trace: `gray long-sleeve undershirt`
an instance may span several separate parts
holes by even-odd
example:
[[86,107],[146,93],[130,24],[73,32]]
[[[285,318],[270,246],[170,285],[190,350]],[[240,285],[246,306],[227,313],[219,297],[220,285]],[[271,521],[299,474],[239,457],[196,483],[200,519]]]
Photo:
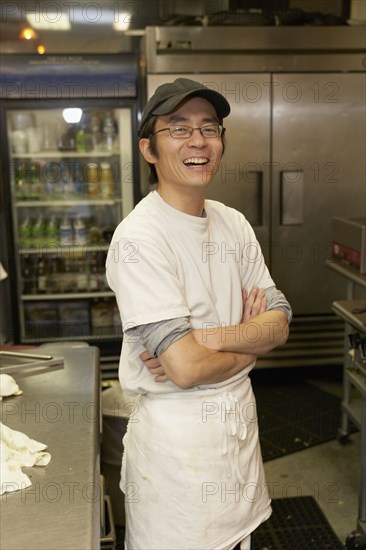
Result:
[[[152,356],[157,356],[164,352],[170,345],[190,332],[192,328],[190,324],[189,317],[177,317],[179,318],[170,319],[142,325],[130,328],[125,332],[128,337],[138,341],[150,352]],[[289,325],[292,319],[292,311],[289,303],[282,292],[274,286],[265,289],[265,294],[267,302],[267,310],[282,310],[286,314]]]

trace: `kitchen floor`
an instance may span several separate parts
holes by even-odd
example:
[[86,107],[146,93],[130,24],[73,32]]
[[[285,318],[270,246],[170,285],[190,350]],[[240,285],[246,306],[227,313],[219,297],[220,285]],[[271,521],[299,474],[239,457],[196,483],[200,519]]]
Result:
[[[270,489],[272,498],[278,498],[298,496],[313,496],[316,500],[339,539],[344,544],[347,536],[356,529],[357,523],[360,480],[360,452],[361,442],[360,431],[350,435],[346,444],[342,444],[337,440],[326,443],[276,459],[265,462],[265,469],[267,482]],[[323,390],[340,397],[342,396],[342,375],[340,369],[336,368],[333,374],[331,369],[316,376],[311,372],[306,376],[307,381],[316,385]]]

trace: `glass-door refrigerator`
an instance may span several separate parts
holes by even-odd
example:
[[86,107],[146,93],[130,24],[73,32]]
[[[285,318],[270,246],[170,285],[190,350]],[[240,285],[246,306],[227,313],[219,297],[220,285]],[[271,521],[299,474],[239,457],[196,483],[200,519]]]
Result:
[[[118,55],[112,64],[108,57],[109,75],[115,93],[116,83],[120,85],[120,92],[109,98],[105,66],[102,75],[93,67],[88,79],[104,91],[101,97],[73,97],[52,97],[31,99],[7,97],[3,104],[4,133],[3,142],[7,154],[4,169],[5,190],[8,219],[8,246],[11,251],[12,263],[10,267],[12,296],[16,319],[14,337],[16,343],[35,344],[51,341],[82,340],[100,346],[102,354],[113,355],[119,351],[121,340],[121,323],[114,296],[107,284],[105,274],[105,260],[110,240],[115,227],[132,209],[139,198],[135,141],[137,113],[136,82],[132,59],[128,60],[128,71],[124,75],[121,60]],[[47,78],[43,77],[43,82],[51,90],[55,82],[49,72]],[[64,68],[64,82],[68,75]],[[92,60],[87,58],[89,68]]]

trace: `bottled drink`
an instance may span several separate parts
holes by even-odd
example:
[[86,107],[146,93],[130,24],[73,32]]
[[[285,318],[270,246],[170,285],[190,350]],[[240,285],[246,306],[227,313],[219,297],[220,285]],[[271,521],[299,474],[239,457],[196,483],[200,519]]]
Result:
[[27,216],[23,222],[21,224],[19,230],[19,236],[20,246],[23,248],[29,248],[32,246],[33,230],[33,224],[31,219]]
[[103,122],[103,130],[102,128],[104,146],[107,151],[113,151],[114,142],[116,135],[116,126],[114,118],[112,112],[106,112]]
[[37,289],[38,293],[46,293],[47,291],[47,276],[45,262],[43,257],[40,257],[38,261],[37,278]]
[[45,240],[45,225],[44,220],[42,215],[39,215],[36,222],[33,227],[33,246],[40,247],[44,244]]
[[60,166],[58,162],[54,161],[49,161],[43,165],[41,183],[41,194],[43,199],[49,200],[53,200],[56,198],[60,198]]
[[51,256],[48,261],[47,278],[46,285],[47,283],[47,293],[52,294],[59,292],[60,288],[60,280],[59,282],[60,275],[59,262],[57,256]]
[[101,124],[100,117],[98,112],[93,112],[90,116],[90,125],[91,143],[92,149],[97,150],[100,148],[101,140]]
[[76,282],[77,290],[81,291],[85,291],[88,290],[88,275],[87,271],[86,266],[83,261],[79,261],[76,265]]
[[109,163],[103,162],[101,165],[101,174],[100,191],[101,197],[105,199],[109,199],[113,197],[114,187],[114,183],[113,172],[111,167]]
[[90,264],[89,285],[89,291],[96,291],[100,290],[100,280],[96,256],[94,255],[91,260]]
[[68,165],[64,162],[63,161],[60,165],[61,171],[61,192],[62,198],[67,199],[71,197],[73,193],[73,183],[72,183],[69,169]]
[[70,284],[71,278],[72,276],[70,262],[68,258],[65,258],[64,265],[64,269],[61,278],[62,283],[61,284],[61,291],[64,292],[68,292],[71,290],[75,290]]
[[59,238],[61,246],[62,245],[72,244],[73,240],[72,230],[72,226],[68,216],[67,217],[66,213],[60,225],[59,234]]
[[30,166],[29,174],[28,193],[28,198],[31,200],[36,200],[40,198],[40,188],[41,184],[40,179],[40,167],[39,163],[32,162]]
[[73,168],[73,182],[74,194],[78,197],[82,197],[85,193],[85,185],[82,168],[79,162],[75,162]]
[[85,130],[82,126],[77,130],[76,135],[76,151],[79,152],[86,152],[87,150],[87,135]]
[[59,141],[58,146],[59,150],[64,151],[75,151],[76,147],[76,132],[74,124],[67,129],[67,130],[61,137]]
[[84,222],[81,218],[77,218],[77,219],[74,223],[74,243],[79,246],[84,245],[87,243],[87,234],[86,227]]
[[55,217],[52,217],[48,222],[46,226],[46,239],[49,244],[52,243],[58,243],[59,239],[59,230]]
[[88,113],[84,111],[80,122],[77,127],[76,132],[75,138],[76,146],[76,151],[80,153],[88,152],[92,149],[92,145],[90,131],[90,119]]
[[16,200],[21,200],[27,198],[26,195],[26,188],[24,176],[25,174],[25,164],[21,162],[21,163],[17,164],[16,168],[15,169],[15,194]]
[[26,255],[24,258],[22,266],[22,290],[23,294],[35,294],[37,291],[37,283],[35,271],[34,267],[34,261],[32,256]]
[[54,163],[53,169],[50,174],[51,178],[47,183],[47,190],[50,195],[49,199],[50,198],[53,200],[62,199],[62,177],[63,163]]

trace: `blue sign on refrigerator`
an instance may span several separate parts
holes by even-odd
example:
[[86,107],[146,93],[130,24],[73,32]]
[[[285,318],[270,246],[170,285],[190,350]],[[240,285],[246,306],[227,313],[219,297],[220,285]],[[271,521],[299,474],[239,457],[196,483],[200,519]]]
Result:
[[3,55],[1,60],[2,70],[0,74],[0,99],[37,99],[48,100],[63,99],[72,100],[81,98],[94,101],[103,98],[135,98],[137,94],[137,58],[130,54],[104,54],[96,55],[92,54],[78,55],[48,55],[44,56],[30,54],[28,55]]

